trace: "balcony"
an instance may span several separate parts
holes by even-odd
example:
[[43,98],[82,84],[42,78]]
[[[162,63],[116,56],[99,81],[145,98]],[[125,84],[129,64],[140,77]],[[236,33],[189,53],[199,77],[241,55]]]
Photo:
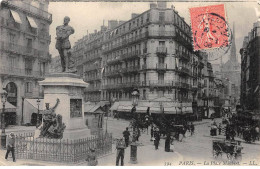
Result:
[[100,70],[101,69],[101,65],[99,64],[90,64],[92,65],[88,65],[87,68],[86,66],[84,71],[86,72],[87,71]]
[[2,3],[2,4],[13,7],[17,8],[17,7],[24,10],[25,11],[31,14],[36,15],[39,17],[41,17],[45,19],[50,22],[52,22],[52,14],[48,13],[48,12],[36,7],[31,5],[28,3],[21,1],[15,1],[3,0]]
[[29,77],[41,79],[45,77],[44,76],[45,74],[39,71],[33,71],[29,69],[24,69],[9,67],[2,66],[1,68],[0,66],[0,74],[5,75],[16,77]]
[[83,60],[83,63],[85,63],[89,61],[92,61],[96,59],[101,59],[101,54],[95,54],[87,56],[87,58]]
[[176,50],[175,53],[176,55],[179,59],[189,61],[190,59],[190,58],[189,54],[187,54],[178,50]]
[[14,29],[19,30],[21,26],[21,24],[19,23],[17,23],[13,21],[8,20],[2,17],[0,17],[1,18],[1,22],[0,26],[4,26],[10,29]]
[[140,65],[136,65],[138,66],[130,66],[126,68],[124,68],[122,69],[122,73],[127,73],[138,72],[140,69]]
[[176,86],[183,89],[191,89],[191,85],[185,82],[176,82]]
[[163,87],[176,87],[176,85],[174,81],[157,80],[153,81],[144,81],[140,84],[143,86],[154,87],[162,88]]
[[160,64],[156,64],[156,70],[159,71],[166,71],[167,69],[167,64],[163,64],[159,63]]
[[14,43],[10,43],[4,42],[2,40],[1,45],[1,50],[5,50],[5,51],[19,54],[24,55],[36,57],[39,55],[39,51],[36,49],[30,47],[19,45]]
[[190,70],[187,68],[180,66],[178,68],[178,72],[181,74],[185,75],[189,75],[190,74]]
[[156,51],[157,55],[164,56],[168,55],[167,54],[167,48],[165,47],[157,47]]
[[109,77],[116,76],[120,76],[122,72],[122,69],[118,69],[116,70],[106,71],[105,74],[105,76]]
[[93,81],[101,80],[101,75],[99,74],[95,76],[89,76],[84,78],[84,81],[88,82]]
[[122,60],[122,56],[116,56],[115,58],[109,59],[107,60],[107,64],[117,63],[121,61]]
[[89,86],[89,87],[84,89],[84,92],[96,92],[101,90],[101,86]]
[[122,55],[122,59],[129,59],[138,57],[140,55],[140,51],[138,50],[134,51],[133,51]]

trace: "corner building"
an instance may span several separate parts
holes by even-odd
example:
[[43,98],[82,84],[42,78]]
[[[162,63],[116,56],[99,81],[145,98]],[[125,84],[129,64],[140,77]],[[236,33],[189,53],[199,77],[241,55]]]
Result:
[[166,4],[162,5],[158,3],[158,6],[151,4],[151,9],[139,15],[132,13],[132,19],[119,25],[112,29],[108,29],[104,36],[103,49],[103,56],[104,70],[102,78],[102,100],[111,100],[111,98],[117,98],[121,103],[125,100],[129,101],[130,103],[124,102],[120,109],[120,102],[117,111],[124,111],[129,112],[132,107],[131,104],[131,94],[134,88],[138,89],[140,93],[140,105],[144,107],[136,110],[138,111],[146,111],[149,104],[153,102],[158,103],[157,108],[149,110],[153,113],[160,112],[159,107],[164,107],[166,112],[167,103],[174,103],[169,109],[169,113],[176,114],[181,108],[181,113],[186,112],[192,113],[192,101],[197,102],[197,95],[199,88],[198,84],[201,82],[203,65],[202,60],[202,56],[199,56],[199,52],[194,53],[192,48],[191,29],[189,25],[184,20],[173,8],[166,8]]
[[51,55],[49,53],[49,46],[51,39],[49,32],[49,27],[52,21],[52,15],[48,11],[48,1],[11,1],[3,0],[1,3],[0,18],[1,20],[0,25],[1,31],[0,35],[1,39],[0,54],[0,92],[5,87],[8,93],[6,108],[5,122],[7,125],[11,125],[23,123],[24,117],[23,106],[24,99],[29,98],[43,97],[43,93],[38,83],[39,80],[43,80],[45,75],[48,71],[51,59]]

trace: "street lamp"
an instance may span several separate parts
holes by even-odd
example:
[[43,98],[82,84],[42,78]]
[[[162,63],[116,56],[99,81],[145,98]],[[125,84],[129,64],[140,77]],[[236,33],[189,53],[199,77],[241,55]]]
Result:
[[36,127],[37,129],[39,125],[40,126],[39,113],[39,106],[41,101],[38,97],[37,101],[38,109],[37,118]]
[[133,139],[131,144],[130,145],[131,147],[130,154],[131,152],[130,157],[130,163],[135,164],[137,163],[137,148],[138,144],[136,142],[136,136],[138,131],[135,129],[138,129],[137,123],[137,119],[135,115],[136,109],[137,104],[138,106],[139,92],[137,89],[134,89],[132,93],[132,103],[133,107],[131,111],[132,115],[133,119],[132,117],[133,131]]
[[8,94],[4,88],[3,89],[3,93],[1,93],[1,99],[3,106],[1,117],[1,126],[2,130],[1,135],[1,147],[2,149],[6,148],[6,141],[5,126],[5,104],[7,100],[7,96]]

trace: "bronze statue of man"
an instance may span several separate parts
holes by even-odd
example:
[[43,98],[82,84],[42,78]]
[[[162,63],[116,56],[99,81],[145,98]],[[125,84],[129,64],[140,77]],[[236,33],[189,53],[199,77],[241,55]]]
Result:
[[71,49],[71,45],[69,40],[69,36],[74,33],[74,29],[70,26],[67,24],[70,22],[70,18],[67,16],[65,17],[64,18],[64,24],[56,27],[56,48],[58,51],[60,55],[62,70],[62,72],[67,72],[69,68],[69,53],[68,55],[69,49]]

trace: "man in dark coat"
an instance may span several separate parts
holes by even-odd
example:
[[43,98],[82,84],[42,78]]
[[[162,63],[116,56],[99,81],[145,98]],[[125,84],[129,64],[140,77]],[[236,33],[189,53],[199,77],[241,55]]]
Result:
[[124,141],[123,138],[120,138],[117,143],[116,147],[117,151],[116,164],[117,167],[119,165],[119,161],[121,158],[121,166],[124,166],[124,155],[126,146]]
[[170,133],[167,133],[167,135],[165,141],[165,152],[171,152],[170,147],[171,142]]
[[155,150],[157,150],[159,145],[160,139],[160,135],[159,130],[157,127],[154,132],[155,141],[154,139]]
[[128,127],[125,128],[127,129],[123,132],[123,136],[125,140],[126,147],[128,147],[129,143],[129,139],[130,133],[128,130]]

